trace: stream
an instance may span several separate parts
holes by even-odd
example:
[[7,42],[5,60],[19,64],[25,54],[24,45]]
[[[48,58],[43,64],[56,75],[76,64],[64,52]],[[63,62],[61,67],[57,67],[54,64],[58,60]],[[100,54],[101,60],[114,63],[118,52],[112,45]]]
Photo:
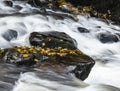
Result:
[[[51,31],[57,31],[64,32],[69,35],[76,40],[78,44],[78,48],[83,52],[93,58],[96,62],[95,66],[92,69],[89,76],[88,77],[85,81],[81,81],[73,76],[58,74],[51,71],[45,72],[41,72],[41,70],[37,68],[33,69],[35,70],[29,69],[24,67],[20,68],[13,65],[4,63],[0,64],[0,91],[120,91],[120,41],[114,42],[110,42],[106,43],[100,41],[98,36],[102,33],[107,34],[117,34],[118,40],[120,40],[120,26],[109,23],[109,24],[100,19],[89,17],[79,15],[77,16],[78,20],[77,22],[69,18],[61,19],[57,19],[51,16],[47,15],[46,16],[35,12],[41,11],[39,9],[26,4],[26,2],[17,1],[13,1],[13,7],[6,6],[3,1],[0,1],[0,48],[10,48],[14,46],[30,46],[29,41],[29,37],[30,33],[34,32]],[[78,31],[78,27],[80,27],[88,29],[90,31],[87,33],[81,33]],[[10,31],[14,32],[12,35]],[[16,38],[12,37],[16,36]],[[50,11],[49,8],[48,11]],[[13,39],[11,40],[8,39]]]

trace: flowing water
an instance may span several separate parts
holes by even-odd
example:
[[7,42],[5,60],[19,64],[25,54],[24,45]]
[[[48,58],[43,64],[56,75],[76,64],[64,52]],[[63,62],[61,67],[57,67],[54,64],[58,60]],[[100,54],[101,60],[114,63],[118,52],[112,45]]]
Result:
[[[0,64],[0,91],[120,91],[120,42],[104,43],[100,42],[97,36],[101,33],[112,33],[110,34],[120,33],[120,26],[114,25],[111,23],[108,24],[103,21],[99,19],[92,18],[79,15],[80,16],[77,16],[79,20],[76,22],[68,18],[61,20],[50,16],[46,16],[39,14],[35,13],[33,14],[34,11],[39,11],[39,9],[32,7],[24,2],[17,1],[13,2],[13,7],[6,6],[1,0],[0,3],[0,48],[6,48],[16,46],[26,45],[29,46],[29,43],[28,38],[30,33],[34,31],[40,32],[43,31],[59,31],[67,33],[69,35],[76,40],[78,44],[78,48],[85,53],[95,59],[96,63],[91,72],[88,78],[83,82],[71,76],[60,74],[55,73],[50,71],[48,72],[42,72],[38,69],[34,69],[35,71],[30,70],[32,69],[24,68],[18,68],[13,65],[9,64]],[[79,33],[78,29],[76,28],[81,27],[82,27],[87,29],[91,31],[88,33]],[[9,31],[14,31],[18,32],[13,35],[12,35]],[[15,8],[19,6],[23,9]],[[13,40],[6,40],[10,38]],[[15,39],[14,36],[18,36]]]

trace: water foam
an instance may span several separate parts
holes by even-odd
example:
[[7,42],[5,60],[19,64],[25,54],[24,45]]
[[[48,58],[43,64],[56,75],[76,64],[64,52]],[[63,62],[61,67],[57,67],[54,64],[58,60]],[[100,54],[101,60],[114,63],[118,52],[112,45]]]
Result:
[[[37,77],[35,73],[27,73],[21,74],[21,75],[14,88],[13,91],[62,91],[60,90],[69,91],[91,91],[89,90],[96,91],[104,91],[102,90],[109,91],[119,91],[120,85],[119,87],[120,81],[119,79],[120,75],[120,71],[119,73],[120,67],[120,60],[119,62],[120,56],[120,50],[119,45],[120,47],[120,42],[112,43],[108,43],[104,44],[100,42],[96,36],[100,33],[107,33],[109,32],[113,34],[115,33],[119,33],[120,31],[120,27],[112,24],[108,24],[98,19],[82,16],[78,15],[78,22],[76,22],[70,19],[58,20],[57,20],[52,17],[48,16],[44,16],[37,14],[35,15],[29,15],[24,16],[20,15],[16,16],[16,15],[12,16],[0,17],[0,43],[1,43],[0,47],[2,48],[6,48],[14,46],[29,45],[29,41],[28,38],[30,33],[35,31],[39,32],[46,31],[54,31],[65,32],[77,41],[79,49],[93,58],[97,61],[98,61],[95,66],[91,72],[89,77],[85,81],[84,85],[85,84],[88,84],[84,87],[81,87],[80,83],[81,84],[83,84],[83,83],[78,80],[72,80],[74,81],[80,85],[76,86],[66,85],[59,83],[55,81],[51,81]],[[16,39],[9,41],[5,40],[2,36],[3,33],[9,30],[10,29],[17,31],[18,35]],[[0,10],[1,8],[0,14],[8,14],[17,12],[17,10],[12,7],[6,7],[1,1],[0,3]],[[23,13],[27,13],[31,11],[31,10],[35,8],[28,5],[24,3],[18,2],[17,2],[13,4],[15,5],[19,5],[23,8],[19,12]],[[90,33],[80,33],[77,29],[78,27],[82,27],[87,29],[90,30]],[[114,90],[106,89],[112,87]]]

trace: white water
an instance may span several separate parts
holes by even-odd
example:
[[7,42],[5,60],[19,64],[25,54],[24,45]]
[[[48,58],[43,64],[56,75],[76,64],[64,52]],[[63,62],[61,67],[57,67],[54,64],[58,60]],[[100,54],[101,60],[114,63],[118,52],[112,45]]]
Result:
[[[96,63],[91,72],[88,78],[83,82],[80,81],[74,78],[72,80],[68,79],[69,80],[70,80],[68,84],[64,84],[58,81],[51,81],[46,79],[42,79],[41,77],[36,75],[36,73],[27,73],[21,74],[19,79],[16,83],[15,88],[14,86],[13,91],[120,91],[120,42],[103,44],[97,39],[96,35],[103,32],[120,33],[120,27],[115,25],[110,24],[106,24],[106,23],[100,20],[93,18],[88,18],[84,16],[84,17],[79,15],[78,17],[79,21],[77,22],[74,21],[70,19],[58,20],[55,19],[49,16],[44,16],[36,14],[37,15],[17,16],[12,16],[0,17],[0,48],[5,48],[15,46],[25,45],[29,45],[28,38],[30,33],[34,31],[39,31],[37,32],[46,31],[59,31],[64,32],[68,34],[77,41],[78,45],[78,48],[85,53],[95,59]],[[1,1],[0,4],[0,13],[3,14],[8,14],[16,12],[30,12],[30,10],[35,9],[35,8],[25,4],[23,4],[19,2],[14,3],[14,5],[18,4],[23,7],[23,9],[19,11],[14,8],[6,7]],[[18,36],[17,39],[13,39],[12,41],[7,41],[1,36],[4,32],[10,30],[8,29],[12,29],[18,32]],[[77,27],[83,27],[90,30],[90,33],[79,33],[77,29]],[[107,63],[103,61],[108,60]],[[98,26],[102,26],[99,29]],[[59,78],[65,78],[63,77],[65,76],[61,77]]]

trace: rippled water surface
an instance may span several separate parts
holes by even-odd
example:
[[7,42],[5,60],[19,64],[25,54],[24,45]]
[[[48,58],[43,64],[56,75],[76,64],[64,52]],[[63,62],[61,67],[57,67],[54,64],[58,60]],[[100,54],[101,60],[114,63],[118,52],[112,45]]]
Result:
[[[1,63],[0,66],[0,91],[120,91],[120,42],[104,43],[100,42],[100,41],[97,36],[101,33],[106,33],[116,34],[116,33],[120,34],[120,26],[109,24],[106,23],[99,19],[91,18],[86,17],[81,15],[77,16],[79,20],[76,22],[68,18],[67,18],[63,20],[53,18],[55,17],[48,16],[44,16],[40,14],[35,14],[34,11],[39,11],[39,9],[32,7],[24,2],[13,2],[13,7],[4,6],[6,5],[1,1],[0,2],[0,48],[6,48],[15,46],[28,45],[29,47],[29,43],[28,38],[30,33],[34,31],[40,32],[43,31],[59,31],[67,33],[69,35],[76,40],[78,44],[78,48],[85,53],[95,59],[96,63],[91,72],[88,78],[83,82],[71,76],[63,74],[58,74],[50,71],[46,72],[44,72],[39,69],[34,69],[34,71],[31,70],[33,69],[23,68],[18,68],[14,66],[9,64],[5,64]],[[17,31],[17,38],[14,38],[10,41],[6,40],[6,38],[2,35],[13,36],[8,32],[12,30],[13,31]],[[87,29],[91,31],[88,33],[80,33],[77,28],[82,27]],[[15,6],[19,6],[23,8],[19,10],[19,9]]]

